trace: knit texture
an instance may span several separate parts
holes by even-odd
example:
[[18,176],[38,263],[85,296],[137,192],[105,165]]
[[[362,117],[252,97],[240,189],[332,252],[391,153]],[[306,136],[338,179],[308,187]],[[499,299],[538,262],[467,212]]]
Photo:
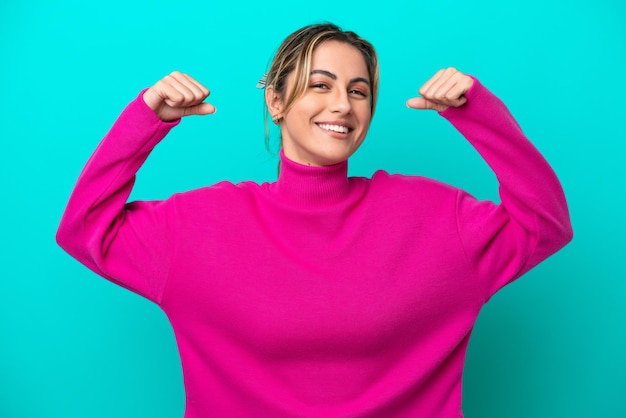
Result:
[[170,320],[180,349],[186,393],[186,418],[225,417],[461,417],[462,375],[467,344],[479,310],[493,294],[566,244],[573,237],[565,198],[554,172],[526,138],[504,104],[477,81],[467,94],[468,104],[441,112],[467,139],[494,170],[500,184],[501,204],[478,200],[463,191],[430,179],[376,172],[371,179],[347,176],[347,162],[328,167],[308,167],[289,160],[282,153],[279,178],[275,183],[227,182],[175,195],[164,201],[127,202],[136,173],[153,148],[176,123],[163,123],[138,96],[123,112],[82,171],[59,227],[57,240],[65,250],[95,272],[159,304]]

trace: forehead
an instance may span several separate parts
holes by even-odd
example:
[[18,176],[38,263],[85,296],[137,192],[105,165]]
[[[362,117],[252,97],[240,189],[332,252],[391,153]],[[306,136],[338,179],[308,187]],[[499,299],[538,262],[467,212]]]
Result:
[[344,76],[349,78],[360,77],[369,79],[368,69],[362,53],[355,47],[345,42],[333,41],[326,41],[318,46],[314,51],[311,58],[311,70],[321,69],[332,72],[339,77]]

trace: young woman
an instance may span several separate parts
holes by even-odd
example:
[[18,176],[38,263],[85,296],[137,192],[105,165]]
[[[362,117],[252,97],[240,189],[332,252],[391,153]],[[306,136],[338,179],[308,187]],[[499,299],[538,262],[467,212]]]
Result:
[[378,85],[378,62],[373,46],[355,34],[327,24],[307,26],[288,37],[279,48],[265,80],[267,110],[281,131],[280,171],[276,183],[226,182],[176,195],[164,201],[126,202],[136,173],[153,148],[186,115],[214,113],[215,108],[206,102],[208,89],[188,75],[173,72],[142,93],[123,112],[81,173],[59,228],[57,240],[66,251],[99,274],[157,303],[166,313],[174,329],[181,355],[186,392],[186,417],[461,417],[461,386],[465,352],[473,325],[482,306],[495,292],[565,245],[573,237],[565,199],[556,175],[524,135],[506,107],[477,80],[451,68],[439,71],[419,89],[421,97],[408,100],[409,108],[436,110],[459,130],[492,167],[500,183],[501,204],[477,200],[465,192],[429,179],[376,172],[371,179],[347,177],[347,160],[364,141],[375,109]]

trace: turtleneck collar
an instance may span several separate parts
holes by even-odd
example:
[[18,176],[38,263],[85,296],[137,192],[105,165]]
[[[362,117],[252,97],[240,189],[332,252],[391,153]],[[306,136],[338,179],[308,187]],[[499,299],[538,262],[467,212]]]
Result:
[[348,162],[346,161],[329,166],[317,167],[304,165],[291,160],[285,156],[284,152],[281,148],[280,155],[280,169],[277,183],[273,184],[273,189],[281,198],[296,203],[318,206],[336,203],[344,199],[349,193],[350,187],[347,175],[348,169]]

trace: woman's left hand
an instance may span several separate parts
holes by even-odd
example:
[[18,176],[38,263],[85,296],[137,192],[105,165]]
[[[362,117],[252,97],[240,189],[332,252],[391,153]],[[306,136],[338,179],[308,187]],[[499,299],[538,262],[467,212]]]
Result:
[[423,97],[417,97],[409,99],[406,103],[408,107],[416,109],[431,109],[440,112],[445,110],[449,107],[460,107],[466,103],[467,99],[464,95],[471,87],[474,81],[473,79],[454,68],[449,68],[440,70],[432,77],[419,89],[419,94]]

